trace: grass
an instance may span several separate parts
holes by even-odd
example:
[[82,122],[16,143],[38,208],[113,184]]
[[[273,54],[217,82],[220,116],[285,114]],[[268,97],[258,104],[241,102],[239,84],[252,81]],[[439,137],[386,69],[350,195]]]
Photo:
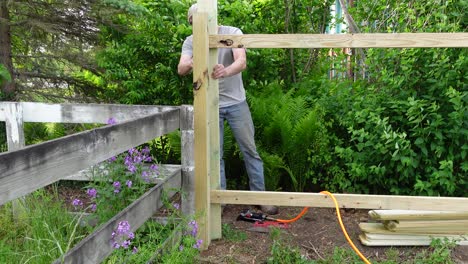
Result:
[[[44,190],[37,191],[25,197],[21,203],[23,210],[21,214],[16,217],[12,215],[13,202],[8,203],[0,207],[0,263],[29,263],[48,264],[58,259],[86,236],[92,232],[94,228],[89,226],[84,226],[80,214],[70,214],[63,203],[59,199],[56,185],[53,186],[52,192]],[[181,220],[179,213],[168,216],[180,221],[174,220],[165,225],[154,221],[148,221],[141,227],[137,231],[131,245],[128,249],[116,249],[103,263],[111,264],[118,263],[146,263],[155,253],[177,227],[183,235],[180,241],[167,250],[156,263],[191,263],[199,254],[195,234],[198,227],[194,228],[195,222],[188,218]],[[172,204],[165,203],[168,209]],[[172,212],[179,212],[172,207]],[[183,225],[177,225],[182,221]]]
[[227,224],[222,224],[222,236],[226,241],[235,242],[241,242],[247,240],[247,235],[245,232],[233,229],[231,225]]
[[89,229],[80,225],[80,215],[75,215],[67,214],[62,203],[58,201],[57,197],[56,189],[53,187],[54,193],[50,194],[43,190],[37,191],[21,200],[20,205],[23,208],[17,216],[13,216],[12,212],[13,206],[12,202],[3,205],[0,210],[0,263],[50,263],[69,250],[75,244],[81,240],[89,231]]

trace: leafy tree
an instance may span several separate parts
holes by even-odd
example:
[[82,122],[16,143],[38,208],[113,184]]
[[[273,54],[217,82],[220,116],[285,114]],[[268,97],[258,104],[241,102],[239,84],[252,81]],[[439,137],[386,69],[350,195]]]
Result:
[[100,67],[106,69],[102,77],[109,87],[103,95],[105,100],[129,104],[153,104],[157,105],[166,104],[178,105],[192,102],[191,81],[189,77],[179,77],[176,70],[183,40],[192,33],[186,18],[187,9],[190,5],[189,1],[150,1],[143,0],[139,3],[148,11],[138,17],[126,16],[120,16],[120,23],[130,25],[128,31],[122,32],[111,30],[102,30],[102,41],[106,48],[97,54],[97,60]]
[[[340,124],[335,126],[336,132],[346,130],[346,134],[341,134],[342,142],[336,148],[337,162],[342,162],[342,167],[346,172],[345,177],[338,177],[328,180],[329,184],[346,191],[401,194],[446,195],[463,196],[468,188],[467,138],[467,79],[468,54],[466,49],[368,49],[366,53],[367,61],[367,81],[353,84],[353,89],[340,89],[329,98],[322,98],[322,105],[328,109],[329,117]],[[465,14],[467,5],[462,1],[410,1],[405,3],[394,1],[376,1],[364,4],[359,2],[351,11],[355,19],[368,23],[361,30],[365,32],[456,32],[466,29],[466,23],[459,14]],[[330,100],[338,102],[337,108],[332,107]]]
[[[56,0],[50,1],[37,0],[33,1],[1,1],[0,8],[0,52],[1,63],[5,64],[12,77],[13,81],[3,85],[2,90],[33,101],[42,100],[76,100],[83,101],[95,96],[103,87],[92,76],[99,76],[100,72],[93,60],[94,51],[97,47],[101,25],[115,25],[113,16],[122,11],[130,12],[133,4],[126,0],[115,1],[105,0]],[[125,30],[120,25],[114,29]]]

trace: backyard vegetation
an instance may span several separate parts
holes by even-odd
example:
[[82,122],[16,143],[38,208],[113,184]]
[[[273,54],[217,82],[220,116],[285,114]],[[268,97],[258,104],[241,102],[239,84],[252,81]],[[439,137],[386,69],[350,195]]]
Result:
[[[310,192],[325,190],[343,193],[468,197],[468,50],[464,48],[416,48],[389,49],[370,48],[366,49],[247,49],[248,66],[243,75],[256,132],[257,147],[264,162],[267,190]],[[193,1],[106,0],[2,1],[0,7],[0,101],[11,101],[105,103],[163,105],[192,104],[192,77],[179,77],[176,70],[183,40],[193,31],[186,21],[187,9]],[[105,168],[96,169],[93,176],[96,180],[77,187],[85,199],[77,198],[65,203],[60,193],[60,183],[30,194],[22,202],[25,210],[13,218],[11,202],[0,207],[0,263],[51,263],[153,186],[148,177],[159,174],[158,164],[180,164],[180,133],[175,132],[124,153],[105,163]],[[245,34],[260,33],[326,33],[338,24],[345,23],[350,33],[456,32],[467,32],[468,2],[461,0],[400,1],[392,0],[339,1],[325,0],[269,0],[235,1],[219,0],[218,4],[219,24],[238,26]],[[161,250],[154,263],[192,263],[199,258],[196,216],[182,216],[177,202],[166,201],[168,224],[150,221],[133,233],[125,221],[118,224],[111,240],[116,250],[104,263],[144,263]],[[360,263],[354,252],[339,248],[322,259],[306,259],[273,229],[270,263]],[[227,127],[224,152],[229,189],[248,189],[248,182],[239,149]],[[91,125],[26,123],[25,128],[26,144],[30,145],[95,127]],[[456,246],[446,241],[435,240],[429,250],[403,260],[388,250],[386,260],[377,263],[452,263],[450,252]],[[223,240],[240,243],[246,236],[227,225],[223,225]],[[161,245],[175,229],[182,234],[181,243],[169,249]],[[338,2],[347,5],[344,16],[332,18],[330,12]],[[0,122],[0,151],[6,151],[5,123]]]

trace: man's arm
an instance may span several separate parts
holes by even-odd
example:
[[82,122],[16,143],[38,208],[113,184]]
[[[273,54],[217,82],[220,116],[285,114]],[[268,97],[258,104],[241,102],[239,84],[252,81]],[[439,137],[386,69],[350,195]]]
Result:
[[212,78],[217,79],[225,77],[229,77],[239,73],[246,69],[246,53],[245,49],[241,48],[237,48],[232,50],[234,59],[234,62],[226,68],[223,64],[219,64],[215,65],[213,69]]
[[182,76],[184,76],[188,74],[192,71],[193,65],[193,60],[192,56],[187,55],[183,54],[182,56],[181,54],[180,60],[178,66],[178,74]]

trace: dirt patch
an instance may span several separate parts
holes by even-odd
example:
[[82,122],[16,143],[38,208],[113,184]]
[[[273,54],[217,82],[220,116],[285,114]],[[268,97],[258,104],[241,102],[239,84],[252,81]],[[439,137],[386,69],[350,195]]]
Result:
[[[299,248],[302,255],[309,259],[318,260],[332,254],[335,247],[347,248],[351,249],[339,225],[335,209],[321,208],[312,208],[301,218],[282,230],[282,238],[291,246]],[[252,231],[253,223],[236,220],[241,211],[246,209],[257,210],[253,207],[240,205],[227,205],[223,211],[222,224],[228,224],[235,230],[242,231],[247,234],[247,240],[242,242],[231,242],[223,239],[212,241],[208,249],[202,252],[201,257],[205,263],[265,263],[271,255],[272,240],[269,233],[256,232]],[[386,259],[386,253],[390,247],[370,247],[361,245],[358,239],[360,232],[358,223],[368,221],[368,210],[341,210],[342,220],[350,237],[358,248],[367,258],[380,261]],[[411,259],[418,253],[429,248],[427,247],[394,247],[395,252],[403,259]],[[468,263],[468,247],[458,246],[453,252],[453,258],[456,263]],[[294,207],[280,207],[280,214],[274,218],[285,219],[290,219],[299,214],[302,208]]]

